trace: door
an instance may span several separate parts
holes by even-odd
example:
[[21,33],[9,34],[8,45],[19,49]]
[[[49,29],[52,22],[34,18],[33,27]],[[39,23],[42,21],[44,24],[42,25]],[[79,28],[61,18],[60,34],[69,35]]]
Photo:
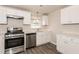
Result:
[[4,34],[0,34],[0,54],[3,54],[4,52]]
[[74,24],[79,23],[79,6],[70,6],[68,7],[67,7],[61,10],[61,24]]
[[0,24],[7,24],[7,19],[6,12],[6,8],[0,6]]
[[31,24],[31,12],[25,11],[24,13],[24,17],[23,24]]
[[42,18],[42,25],[48,25],[48,15],[43,15]]
[[17,38],[5,39],[5,49],[11,48],[19,46],[24,45],[24,37],[21,37]]

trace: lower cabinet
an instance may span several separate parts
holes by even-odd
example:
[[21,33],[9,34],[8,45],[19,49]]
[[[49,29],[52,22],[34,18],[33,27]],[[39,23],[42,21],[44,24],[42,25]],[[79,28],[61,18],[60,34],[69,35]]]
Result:
[[26,34],[26,48],[29,48],[37,46],[36,45],[36,33],[28,33],[30,34]]
[[36,43],[37,46],[47,43],[51,41],[51,36],[50,32],[37,32],[36,40],[37,38]]
[[26,48],[31,48],[32,47],[39,46],[46,43],[51,42],[51,33],[49,32],[35,32],[37,33],[32,33],[26,34]]
[[62,35],[64,34],[60,35],[57,35],[57,50],[62,53],[67,54],[79,54],[79,37],[72,36]]
[[0,34],[0,54],[4,54],[4,35]]

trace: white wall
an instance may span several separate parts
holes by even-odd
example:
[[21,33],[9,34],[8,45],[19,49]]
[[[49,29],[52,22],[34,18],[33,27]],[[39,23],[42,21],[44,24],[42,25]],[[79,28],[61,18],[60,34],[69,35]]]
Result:
[[[36,29],[32,29],[30,24],[28,25],[23,24],[23,20],[20,20],[8,18],[8,24],[5,25],[1,25],[0,23],[0,34],[5,34],[7,30],[7,27],[22,27],[24,32],[27,33],[36,32]],[[46,30],[46,27],[41,28],[40,30],[44,31],[45,28]]]
[[0,33],[5,33],[7,29],[7,27],[22,27],[25,32],[29,32],[30,30],[30,32],[35,30],[31,29],[30,25],[23,25],[23,20],[20,20],[8,18],[8,24],[4,25],[0,25]]
[[49,18],[48,23],[49,21],[48,25],[49,23],[48,30],[50,30],[52,33],[52,43],[55,43],[56,45],[56,36],[55,38],[56,33],[60,32],[60,28],[61,28],[59,21],[60,23],[60,11],[59,10],[54,12],[53,12],[48,15]]
[[49,14],[49,23],[48,30],[52,31],[52,42],[56,44],[56,34],[59,33],[64,33],[62,32],[69,33],[74,33],[72,34],[77,33],[79,33],[79,24],[71,25],[61,25],[60,20],[60,10],[56,10],[56,11]]
[[[36,29],[32,29],[30,23],[29,25],[25,25],[23,24],[23,20],[20,20],[8,18],[8,24],[4,25],[1,25],[0,23],[0,34],[4,34],[6,31],[8,26],[9,27],[22,27],[24,32],[27,33],[32,32],[36,32]],[[47,28],[45,27],[47,26],[43,27],[40,29],[38,30],[43,30],[43,31]],[[8,9],[9,7],[5,7]],[[20,10],[22,10],[21,8]],[[12,7],[10,7],[10,8],[11,8]],[[17,9],[18,9],[18,8],[17,7]],[[26,11],[27,11],[27,10],[26,9]]]

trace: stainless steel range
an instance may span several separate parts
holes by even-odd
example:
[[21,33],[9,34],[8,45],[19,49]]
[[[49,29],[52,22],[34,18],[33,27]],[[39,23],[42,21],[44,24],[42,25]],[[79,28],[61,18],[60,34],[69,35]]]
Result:
[[11,28],[13,29],[8,28],[7,31],[7,33],[5,35],[5,53],[16,53],[20,52],[24,50],[24,31],[23,33],[22,28]]

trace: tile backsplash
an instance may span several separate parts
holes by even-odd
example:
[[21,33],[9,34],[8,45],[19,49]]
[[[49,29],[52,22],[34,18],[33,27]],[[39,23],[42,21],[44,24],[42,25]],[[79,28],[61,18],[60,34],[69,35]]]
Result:
[[[32,32],[36,32],[36,29],[32,29],[30,24],[28,25],[23,24],[23,20],[14,19],[10,18],[8,18],[8,24],[4,25],[0,25],[0,34],[5,33],[6,33],[7,29],[7,27],[22,27],[24,32],[27,33]],[[44,28],[46,27],[42,28],[39,30],[43,30],[47,28]]]

